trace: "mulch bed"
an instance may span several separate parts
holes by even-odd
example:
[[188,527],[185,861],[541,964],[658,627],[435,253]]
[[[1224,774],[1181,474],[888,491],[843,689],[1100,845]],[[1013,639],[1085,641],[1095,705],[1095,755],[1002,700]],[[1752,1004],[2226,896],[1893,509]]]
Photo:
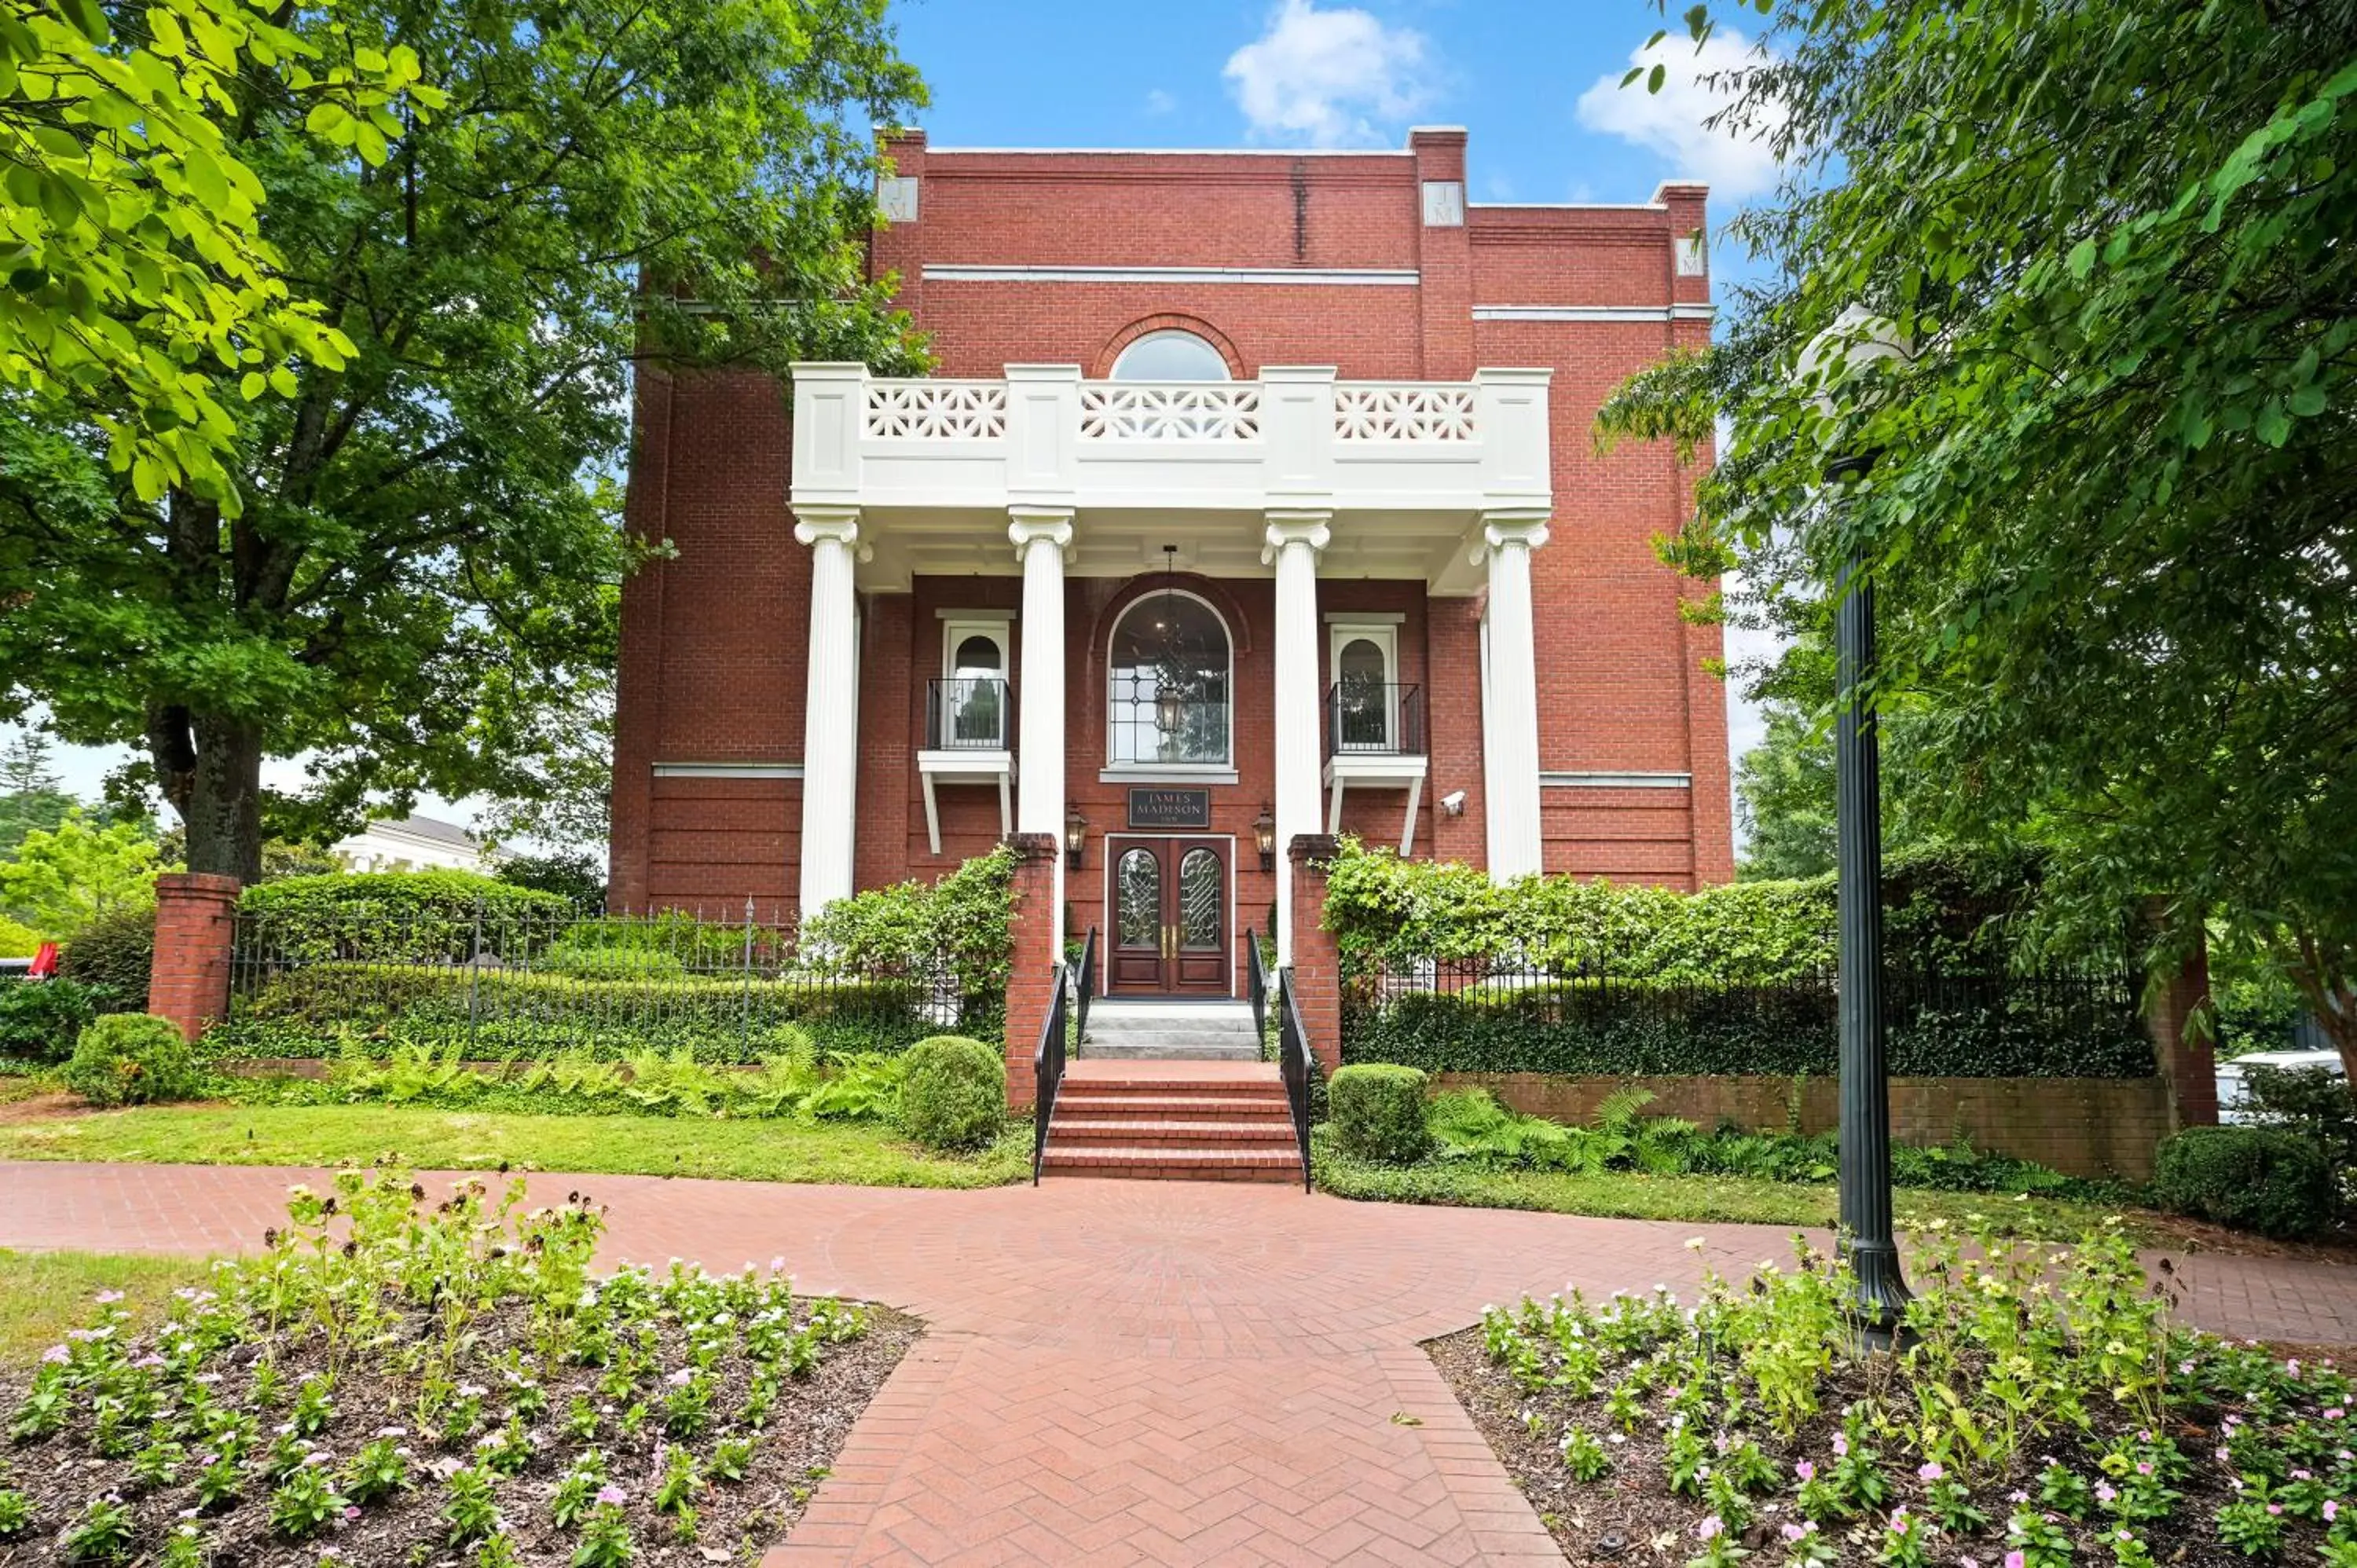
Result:
[[[1708,1509],[1667,1491],[1662,1429],[1649,1421],[1624,1435],[1604,1419],[1601,1404],[1551,1392],[1527,1393],[1486,1353],[1482,1330],[1478,1326],[1426,1342],[1424,1346],[1496,1455],[1573,1564],[1684,1563],[1701,1550],[1695,1530]],[[2234,1498],[2218,1470],[2207,1467],[2180,1488],[2185,1496],[2176,1520],[2152,1528],[2148,1535],[2159,1563],[2173,1568],[2248,1568],[2254,1560],[2206,1538],[2208,1529],[2192,1524]],[[1571,1422],[1608,1437],[1614,1472],[1597,1483],[1581,1483],[1568,1472],[1554,1436],[1534,1436],[1524,1418],[1533,1410],[1544,1415],[1548,1433],[1558,1434]],[[1965,1562],[1996,1568],[2006,1560],[2004,1493],[1993,1491],[1980,1499],[1995,1522],[1969,1539],[1942,1538],[1932,1560],[1943,1566]],[[1779,1525],[1796,1520],[1786,1495],[1762,1503],[1760,1516],[1736,1538],[1763,1563],[1775,1564],[1784,1557]],[[1841,1424],[1836,1412],[1808,1424],[1789,1446],[1760,1434],[1761,1446],[1780,1461],[1813,1455],[1821,1463]],[[2098,1518],[2069,1526],[2081,1563],[2098,1568],[2111,1562],[2106,1521]],[[1881,1539],[1879,1526],[1846,1540],[1834,1532],[1842,1563],[1871,1564]],[[1869,1387],[1867,1370],[1854,1366],[1835,1373],[1846,1389],[1828,1395],[1827,1408],[1837,1412],[1841,1397],[1865,1397]],[[1901,1464],[1887,1466],[1900,1500],[1920,1513],[1921,1487]],[[2181,1445],[2199,1452],[2216,1438],[2189,1426],[2178,1434]],[[2054,1450],[2085,1475],[2093,1468],[2072,1444]],[[2281,1556],[2285,1563],[2314,1561],[2313,1547],[2299,1543]]]
[[[758,1429],[741,1419],[756,1366],[737,1326],[712,1372],[710,1424],[681,1445],[707,1467],[720,1438],[752,1436],[752,1455],[742,1481],[707,1479],[694,1496],[694,1538],[682,1540],[676,1516],[654,1506],[664,1468],[663,1371],[694,1359],[679,1312],[656,1311],[640,1342],[649,1369],[619,1402],[606,1368],[540,1353],[529,1305],[510,1296],[477,1320],[458,1375],[479,1398],[481,1414],[460,1436],[416,1430],[421,1379],[394,1365],[401,1349],[433,1342],[441,1332],[432,1308],[406,1311],[381,1348],[346,1348],[333,1383],[333,1417],[313,1439],[338,1477],[362,1444],[392,1434],[410,1454],[411,1488],[375,1499],[305,1539],[288,1541],[271,1523],[272,1484],[257,1468],[272,1444],[282,1441],[303,1380],[328,1369],[328,1353],[317,1334],[263,1335],[207,1356],[200,1377],[214,1401],[252,1413],[257,1434],[236,1502],[197,1512],[196,1482],[208,1437],[179,1433],[187,1455],[172,1483],[141,1488],[131,1456],[102,1456],[89,1393],[80,1391],[63,1431],[0,1445],[0,1487],[19,1490],[34,1508],[29,1526],[0,1542],[0,1565],[70,1563],[59,1536],[94,1498],[116,1493],[132,1508],[135,1533],[123,1563],[152,1563],[184,1521],[197,1525],[212,1568],[254,1563],[277,1568],[471,1568],[479,1549],[451,1545],[446,1475],[468,1459],[489,1473],[479,1445],[508,1425],[518,1384],[502,1370],[521,1367],[545,1395],[545,1408],[524,1422],[532,1454],[516,1473],[493,1478],[504,1537],[520,1564],[570,1564],[581,1534],[556,1523],[550,1506],[558,1483],[589,1445],[601,1451],[643,1564],[749,1563],[786,1537],[842,1448],[855,1422],[924,1328],[919,1320],[878,1305],[856,1306],[866,1332],[824,1342],[817,1365],[800,1375],[774,1375],[775,1397]],[[0,1431],[22,1406],[39,1367],[0,1367]],[[598,1432],[587,1444],[569,1428],[576,1396],[598,1412]],[[156,1373],[168,1422],[189,1387]],[[276,1388],[266,1404],[253,1399],[255,1370],[267,1359]],[[817,1302],[796,1297],[791,1322],[803,1325]],[[143,1425],[132,1449],[145,1447],[162,1429]],[[157,1347],[144,1336],[127,1352],[134,1360]],[[625,1430],[630,1404],[644,1406],[636,1431]]]

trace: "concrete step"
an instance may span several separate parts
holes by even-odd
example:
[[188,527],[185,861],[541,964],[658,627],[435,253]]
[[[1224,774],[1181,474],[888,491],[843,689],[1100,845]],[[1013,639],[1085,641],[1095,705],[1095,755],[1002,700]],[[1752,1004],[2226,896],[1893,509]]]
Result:
[[1256,1042],[1227,1043],[1178,1043],[1091,1040],[1082,1047],[1082,1058],[1118,1060],[1184,1060],[1255,1062],[1261,1059],[1261,1051]]
[[1137,1147],[1228,1149],[1253,1147],[1298,1151],[1290,1117],[1248,1121],[1224,1120],[1067,1120],[1060,1104],[1050,1125],[1048,1146],[1052,1150],[1106,1145]]
[[1043,1169],[1059,1175],[1142,1179],[1299,1182],[1301,1169],[1297,1152],[1290,1148],[1281,1150],[1251,1148],[1214,1150],[1103,1145],[1057,1146],[1051,1143],[1043,1158]]
[[1273,1092],[1210,1094],[1163,1092],[1148,1090],[1137,1092],[1104,1092],[1092,1086],[1085,1092],[1070,1083],[1059,1092],[1054,1110],[1055,1122],[1112,1120],[1261,1121],[1275,1117],[1290,1123],[1289,1108],[1280,1088]]

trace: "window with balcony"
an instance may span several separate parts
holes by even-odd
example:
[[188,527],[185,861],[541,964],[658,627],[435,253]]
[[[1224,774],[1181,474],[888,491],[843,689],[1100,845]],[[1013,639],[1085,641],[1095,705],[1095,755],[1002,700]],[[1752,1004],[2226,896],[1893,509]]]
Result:
[[1113,767],[1224,766],[1230,762],[1232,650],[1224,621],[1206,601],[1183,591],[1163,588],[1141,597],[1125,612],[1114,629],[1108,660],[1108,763]]
[[1005,620],[950,620],[944,621],[942,675],[933,682],[930,704],[928,746],[940,750],[1006,750],[1011,746],[1008,627]]
[[1200,335],[1180,329],[1168,329],[1146,333],[1127,345],[1116,359],[1108,378],[1114,381],[1224,381],[1232,379],[1229,366],[1218,349]]

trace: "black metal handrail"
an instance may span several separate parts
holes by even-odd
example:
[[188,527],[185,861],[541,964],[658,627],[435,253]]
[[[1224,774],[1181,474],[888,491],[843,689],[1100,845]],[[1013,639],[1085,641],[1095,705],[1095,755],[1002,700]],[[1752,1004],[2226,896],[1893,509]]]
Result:
[[1248,927],[1242,935],[1246,950],[1245,972],[1248,1001],[1252,1012],[1255,1042],[1265,1042],[1268,992],[1268,974],[1262,956],[1258,933]]
[[1279,970],[1280,1069],[1297,1136],[1305,1192],[1312,1190],[1310,1136],[1310,1081],[1313,1069],[1306,1032],[1293,992],[1290,968]]
[[1032,1173],[1035,1186],[1039,1185],[1044,1153],[1057,1095],[1066,1063],[1066,972],[1062,965],[1056,966],[1051,989],[1052,995],[1035,1058],[1035,1145]]
[[1326,695],[1325,755],[1426,756],[1425,698],[1419,685],[1343,680],[1331,684]]
[[1087,932],[1074,974],[1074,1035],[1085,1041],[1091,1005],[1094,993],[1098,928],[1092,924]]
[[1013,691],[1005,678],[995,677],[931,678],[927,684],[926,748],[930,750],[1009,750],[1013,725]]

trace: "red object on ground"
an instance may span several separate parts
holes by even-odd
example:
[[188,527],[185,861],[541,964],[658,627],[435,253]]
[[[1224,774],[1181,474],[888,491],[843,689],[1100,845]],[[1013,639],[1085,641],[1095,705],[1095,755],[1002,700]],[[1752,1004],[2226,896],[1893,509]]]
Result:
[[44,941],[38,946],[27,973],[28,978],[44,979],[54,977],[57,972],[59,957],[58,945],[53,941]]

